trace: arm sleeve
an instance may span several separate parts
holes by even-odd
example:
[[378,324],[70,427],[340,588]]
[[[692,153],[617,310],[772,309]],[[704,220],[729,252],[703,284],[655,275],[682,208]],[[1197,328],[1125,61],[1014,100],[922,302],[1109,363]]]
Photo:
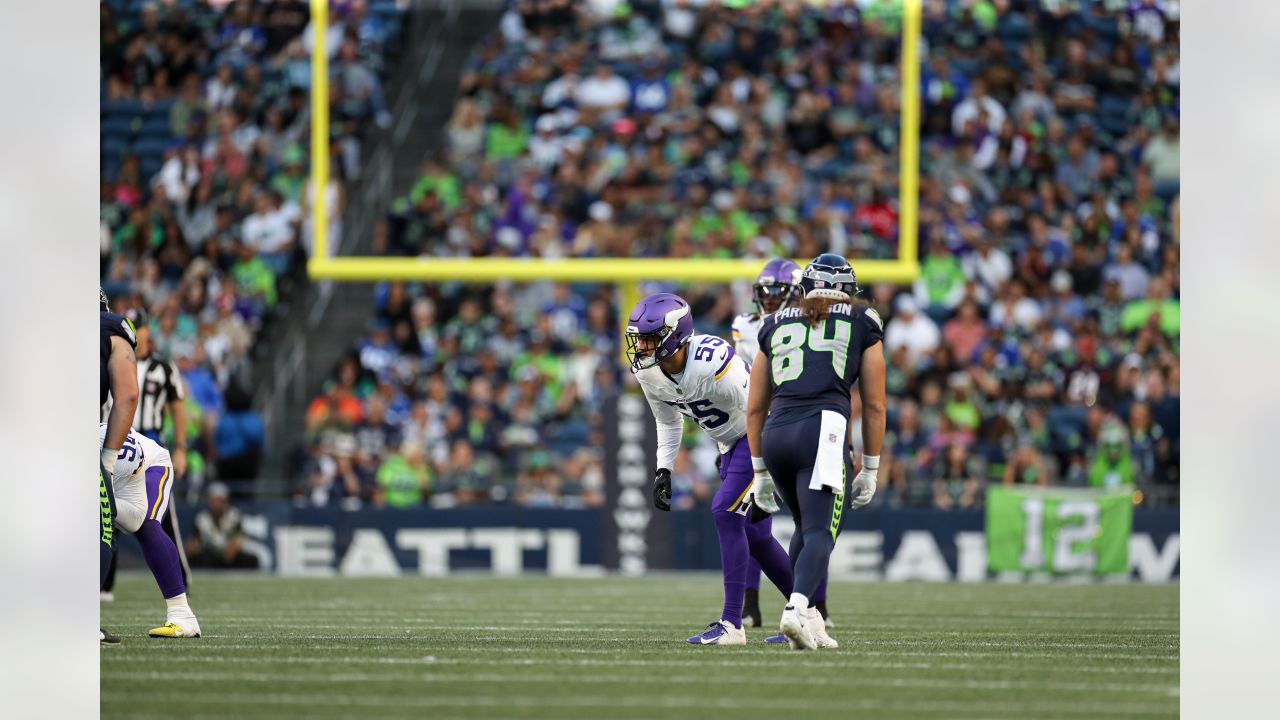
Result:
[[646,396],[655,418],[657,430],[657,451],[656,456],[657,468],[674,469],[674,464],[680,445],[683,429],[683,416],[673,407],[663,402],[653,400],[646,392]]

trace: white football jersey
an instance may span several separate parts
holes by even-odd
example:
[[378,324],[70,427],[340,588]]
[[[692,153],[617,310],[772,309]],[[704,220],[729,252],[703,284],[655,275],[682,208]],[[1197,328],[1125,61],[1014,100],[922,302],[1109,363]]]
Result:
[[[119,482],[127,480],[136,474],[144,472],[146,468],[162,465],[173,465],[169,452],[162,446],[135,430],[131,429],[124,442],[118,455],[114,471],[114,481]],[[107,423],[100,423],[99,444],[100,449],[104,441],[107,427]]]
[[765,316],[758,313],[744,313],[735,317],[732,324],[732,335],[737,353],[746,363],[750,364],[759,350],[758,343],[758,335]]
[[750,378],[747,364],[725,340],[712,335],[695,335],[689,340],[686,366],[678,378],[668,374],[656,365],[636,372],[636,376],[654,414],[658,430],[657,468],[673,468],[682,435],[684,415],[693,418],[719,446],[721,453],[726,452],[746,434],[746,410]]

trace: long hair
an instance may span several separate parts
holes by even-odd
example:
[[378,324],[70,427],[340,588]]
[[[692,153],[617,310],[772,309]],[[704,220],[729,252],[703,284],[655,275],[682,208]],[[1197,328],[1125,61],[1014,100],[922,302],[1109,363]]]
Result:
[[848,304],[852,307],[857,307],[868,303],[856,297],[851,297],[847,300],[839,300],[831,298],[820,298],[804,298],[801,302],[801,313],[811,327],[816,327],[828,317],[833,306],[841,304]]
[[816,327],[829,316],[831,307],[846,301],[829,298],[809,298],[807,297],[802,300],[801,307],[802,315],[804,316],[810,327]]

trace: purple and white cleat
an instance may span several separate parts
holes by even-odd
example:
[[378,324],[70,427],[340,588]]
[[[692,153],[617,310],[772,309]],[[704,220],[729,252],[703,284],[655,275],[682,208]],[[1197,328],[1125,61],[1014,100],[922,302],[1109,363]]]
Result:
[[746,645],[746,636],[743,628],[737,628],[722,619],[709,624],[708,630],[699,635],[688,638],[687,643],[695,645]]

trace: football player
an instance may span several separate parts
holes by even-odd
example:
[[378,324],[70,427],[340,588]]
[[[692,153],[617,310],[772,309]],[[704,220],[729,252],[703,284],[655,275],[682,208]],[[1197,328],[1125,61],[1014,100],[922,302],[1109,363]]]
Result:
[[[130,430],[130,425],[137,407],[139,395],[135,352],[136,346],[136,332],[129,320],[110,311],[108,298],[100,286],[100,407],[110,395],[114,403],[100,439],[100,525],[98,529],[100,541],[100,589],[104,587],[114,554],[114,526],[115,504],[111,479],[119,452]],[[100,628],[100,642],[104,645],[119,644],[119,638]]]
[[[800,284],[802,270],[795,262],[784,258],[776,258],[767,262],[758,275],[753,286],[753,299],[756,306],[756,312],[743,313],[735,317],[732,326],[732,335],[737,356],[745,359],[754,358],[758,349],[757,336],[765,318],[781,309],[798,303],[802,295]],[[761,626],[762,617],[759,605],[760,567],[754,559],[749,559],[747,575],[747,585],[744,598],[743,621],[745,627]],[[825,573],[813,599],[823,618],[827,628],[835,627],[827,608],[827,577]],[[771,529],[771,517],[763,521],[769,523]]]
[[753,522],[747,517],[752,505],[744,499],[752,481],[749,452],[745,437],[749,369],[726,340],[710,335],[695,335],[689,303],[674,294],[662,293],[643,298],[631,312],[626,333],[628,359],[655,416],[658,431],[657,468],[654,484],[654,505],[660,510],[669,511],[672,494],[671,472],[681,441],[685,415],[691,418],[717,442],[721,453],[719,469],[721,485],[713,500],[712,511],[720,546],[724,587],[724,603],[721,618],[710,624],[705,632],[688,638],[688,643],[702,645],[746,645],[741,616],[748,558],[754,557],[783,595],[788,597],[792,583],[789,559],[772,534],[768,523]]
[[[187,638],[200,636],[200,626],[187,601],[186,588],[177,547],[160,525],[170,502],[174,473],[171,457],[166,449],[151,439],[135,431],[129,431],[117,454],[111,479],[116,503],[115,523],[119,528],[136,536],[142,548],[145,560],[153,575],[166,602],[166,621],[162,626],[151,629],[148,633],[154,637]],[[100,425],[100,440],[107,435],[107,424]]]
[[766,318],[758,336],[759,348],[751,371],[748,413],[748,435],[755,480],[747,496],[765,511],[775,510],[774,491],[780,493],[792,511],[795,528],[790,547],[796,586],[780,619],[780,630],[794,650],[839,647],[827,634],[823,619],[811,600],[824,574],[841,527],[851,461],[849,443],[852,386],[857,383],[862,402],[863,465],[850,487],[858,494],[848,503],[853,510],[868,504],[874,494],[885,425],[885,366],[882,323],[873,309],[856,301],[856,275],[843,257],[828,252],[815,258],[803,271],[801,284],[804,294],[801,306],[782,310]]

